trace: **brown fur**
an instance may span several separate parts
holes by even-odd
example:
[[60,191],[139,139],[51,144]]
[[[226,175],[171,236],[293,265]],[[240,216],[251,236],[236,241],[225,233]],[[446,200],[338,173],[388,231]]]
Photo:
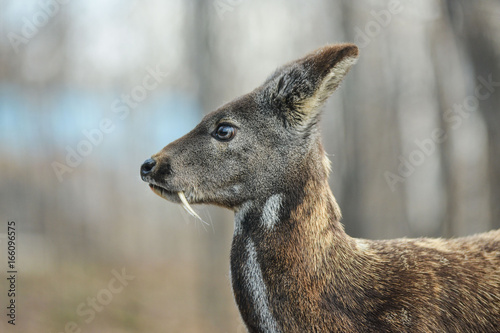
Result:
[[[276,318],[282,318],[283,332],[500,332],[500,230],[470,237],[449,240],[437,239],[402,239],[382,241],[357,240],[346,235],[339,221],[337,205],[325,181],[311,179],[305,188],[306,194],[302,203],[292,208],[287,226],[268,237],[262,237],[259,247],[261,251],[260,263],[273,263],[266,267],[266,284],[274,286],[269,298],[276,301],[272,306]],[[290,297],[289,303],[281,301]],[[239,289],[235,289],[237,300]]]
[[[338,44],[324,47],[277,70],[261,87],[209,114],[193,131],[169,145],[144,163],[140,175],[158,195],[179,203],[177,192],[184,192],[190,203],[215,204],[235,210],[235,231],[231,252],[231,276],[235,298],[242,317],[250,332],[500,332],[500,231],[454,239],[403,239],[376,241],[350,238],[340,222],[341,213],[328,185],[329,164],[321,144],[318,126],[321,105],[338,86],[357,58],[358,50],[353,44]],[[234,131],[234,137],[222,141],[216,134],[222,126],[230,126]]]

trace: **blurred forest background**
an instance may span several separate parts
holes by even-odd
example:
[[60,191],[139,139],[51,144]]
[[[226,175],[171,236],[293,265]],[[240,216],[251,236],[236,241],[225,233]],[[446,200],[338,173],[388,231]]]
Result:
[[[204,114],[259,85],[275,68],[329,42],[357,42],[361,52],[359,61],[326,106],[322,123],[324,142],[333,164],[331,184],[344,214],[343,222],[350,236],[373,238],[464,235],[500,227],[500,2],[491,0],[416,0],[404,1],[358,0],[268,1],[218,0],[166,1],[0,0],[0,234],[0,275],[5,282],[7,221],[16,220],[18,233],[18,263],[17,326],[11,327],[2,311],[0,332],[69,332],[78,329],[85,332],[244,332],[231,292],[229,277],[229,252],[233,228],[231,212],[216,208],[194,207],[210,225],[206,230],[178,207],[155,196],[139,178],[139,167],[145,159],[195,126]],[[124,268],[129,277],[119,292],[109,286]],[[7,283],[0,283],[0,308],[7,306]]]

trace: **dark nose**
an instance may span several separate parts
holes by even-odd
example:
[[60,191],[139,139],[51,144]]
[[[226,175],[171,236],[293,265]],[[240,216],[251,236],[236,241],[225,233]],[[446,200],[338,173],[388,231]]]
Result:
[[153,170],[156,165],[156,161],[150,158],[151,159],[148,159],[142,164],[140,172],[141,176],[142,179],[145,180],[145,176],[146,177],[151,174]]

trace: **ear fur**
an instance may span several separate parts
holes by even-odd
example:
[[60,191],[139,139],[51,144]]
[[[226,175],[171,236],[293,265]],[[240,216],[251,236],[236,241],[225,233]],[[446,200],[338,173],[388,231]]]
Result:
[[353,44],[335,44],[323,47],[309,54],[278,69],[264,83],[260,101],[283,117],[286,125],[301,130],[308,128],[316,123],[322,106],[325,101],[338,86],[349,70],[357,62],[358,48]]

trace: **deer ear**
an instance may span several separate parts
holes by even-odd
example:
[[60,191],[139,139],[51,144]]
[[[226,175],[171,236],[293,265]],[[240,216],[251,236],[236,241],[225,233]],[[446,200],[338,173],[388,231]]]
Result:
[[339,44],[326,46],[315,51],[300,59],[290,63],[280,68],[265,81],[259,102],[267,104],[265,109],[271,109],[284,119],[287,125],[303,130],[317,123],[321,107],[325,101],[338,86],[349,70],[356,62],[358,55],[358,48],[353,44]]

